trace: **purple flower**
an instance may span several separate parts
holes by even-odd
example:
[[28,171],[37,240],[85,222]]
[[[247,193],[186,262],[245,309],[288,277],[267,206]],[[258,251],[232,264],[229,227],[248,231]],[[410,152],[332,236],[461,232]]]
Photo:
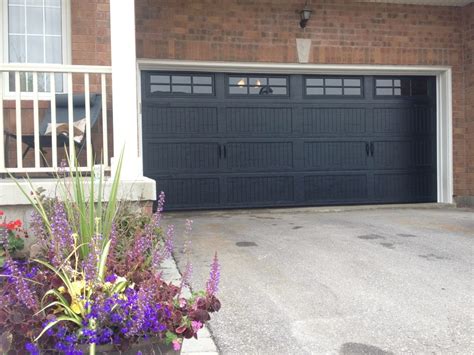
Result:
[[47,249],[49,245],[48,239],[49,239],[48,235],[45,228],[43,219],[40,214],[36,211],[33,211],[31,215],[30,226],[30,228],[34,237],[38,240],[39,244],[42,248]]
[[9,282],[13,283],[15,287],[17,294],[17,298],[27,307],[32,310],[36,310],[38,305],[37,301],[32,291],[28,282],[22,272],[18,266],[17,262],[9,258],[5,263],[5,270],[8,275],[10,275]]
[[162,191],[161,190],[158,201],[157,212],[160,213],[163,211],[165,202],[165,193]]
[[192,274],[193,269],[192,264],[188,259],[184,271],[182,275],[180,286],[180,293],[183,288],[190,285],[190,281]]
[[25,346],[25,348],[29,353],[31,355],[40,355],[40,352],[38,348],[35,344],[29,343],[28,342]]
[[102,239],[103,239],[101,234],[94,234],[91,239],[89,246],[89,252],[86,258],[83,262],[83,268],[85,276],[86,281],[94,281],[97,276],[97,272],[98,264],[100,256],[102,249]]
[[71,252],[74,245],[74,240],[72,236],[72,230],[69,224],[68,217],[65,210],[63,203],[56,201],[54,206],[54,210],[51,222],[51,239],[54,253],[53,251],[52,264],[57,267],[58,267],[63,263],[64,257],[68,255]]
[[113,274],[109,274],[111,275],[107,275],[105,279],[106,282],[114,283],[116,281],[117,277],[117,275]]
[[217,294],[220,277],[220,266],[218,260],[217,253],[216,251],[211,268],[209,278],[206,284],[206,291],[209,296],[215,295],[216,292]]

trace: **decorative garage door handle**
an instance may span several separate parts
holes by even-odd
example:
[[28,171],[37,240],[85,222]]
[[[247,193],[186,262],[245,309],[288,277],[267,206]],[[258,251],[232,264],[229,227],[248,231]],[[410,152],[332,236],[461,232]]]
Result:
[[370,144],[370,151],[372,158],[374,155],[374,144],[372,141]]
[[369,144],[370,143],[366,142],[366,146],[365,147],[366,151],[366,155],[369,156],[370,152]]

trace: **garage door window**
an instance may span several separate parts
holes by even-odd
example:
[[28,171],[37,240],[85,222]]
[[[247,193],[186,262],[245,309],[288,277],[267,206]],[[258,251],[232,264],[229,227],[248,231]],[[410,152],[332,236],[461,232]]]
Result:
[[361,78],[333,77],[307,77],[305,80],[305,92],[307,96],[354,96],[358,97],[362,96],[362,82]]
[[426,78],[380,78],[375,80],[375,92],[376,96],[402,96],[406,97],[413,96],[428,96],[428,87]]
[[231,95],[245,95],[268,96],[273,95],[284,96],[288,96],[288,81],[287,77],[259,76],[228,76],[228,93]]
[[155,75],[150,75],[150,93],[154,95],[213,95],[214,92],[213,87],[213,75],[198,75],[176,74],[157,74]]

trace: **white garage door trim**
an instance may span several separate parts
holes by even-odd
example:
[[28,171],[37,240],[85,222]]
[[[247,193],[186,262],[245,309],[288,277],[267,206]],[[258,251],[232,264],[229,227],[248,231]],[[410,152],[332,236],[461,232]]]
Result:
[[[194,61],[138,59],[137,72],[138,85],[137,92],[141,108],[141,95],[140,70],[188,71],[219,72],[234,72],[284,74],[342,74],[365,75],[432,75],[437,77],[437,179],[438,203],[453,203],[453,160],[452,137],[452,68],[447,66],[404,66],[382,65],[346,65],[300,64],[266,63],[224,62]],[[140,146],[142,146],[142,135],[140,130]],[[140,111],[139,126],[141,131],[141,113]]]

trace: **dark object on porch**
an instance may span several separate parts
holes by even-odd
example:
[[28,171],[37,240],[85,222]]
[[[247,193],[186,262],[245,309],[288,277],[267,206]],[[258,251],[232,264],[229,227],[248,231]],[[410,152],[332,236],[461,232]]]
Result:
[[[56,94],[56,115],[57,137],[57,148],[69,147],[68,122],[68,94]],[[48,166],[45,158],[46,148],[52,148],[51,121],[51,108],[48,108],[42,118],[39,125],[39,143],[43,165]],[[76,125],[85,119],[85,94],[73,94],[73,121]],[[102,99],[100,94],[90,94],[90,119],[91,129],[95,126],[102,108]],[[75,135],[74,140],[75,148],[78,156],[86,145],[87,140],[86,138],[87,130],[85,126],[82,134]],[[22,158],[25,158],[30,149],[34,149],[35,145],[35,138],[34,134],[29,134],[21,136],[22,142],[27,146],[23,153]],[[15,133],[6,132],[6,138],[5,146],[8,147],[8,138],[18,139]],[[78,131],[75,127],[74,132]]]

